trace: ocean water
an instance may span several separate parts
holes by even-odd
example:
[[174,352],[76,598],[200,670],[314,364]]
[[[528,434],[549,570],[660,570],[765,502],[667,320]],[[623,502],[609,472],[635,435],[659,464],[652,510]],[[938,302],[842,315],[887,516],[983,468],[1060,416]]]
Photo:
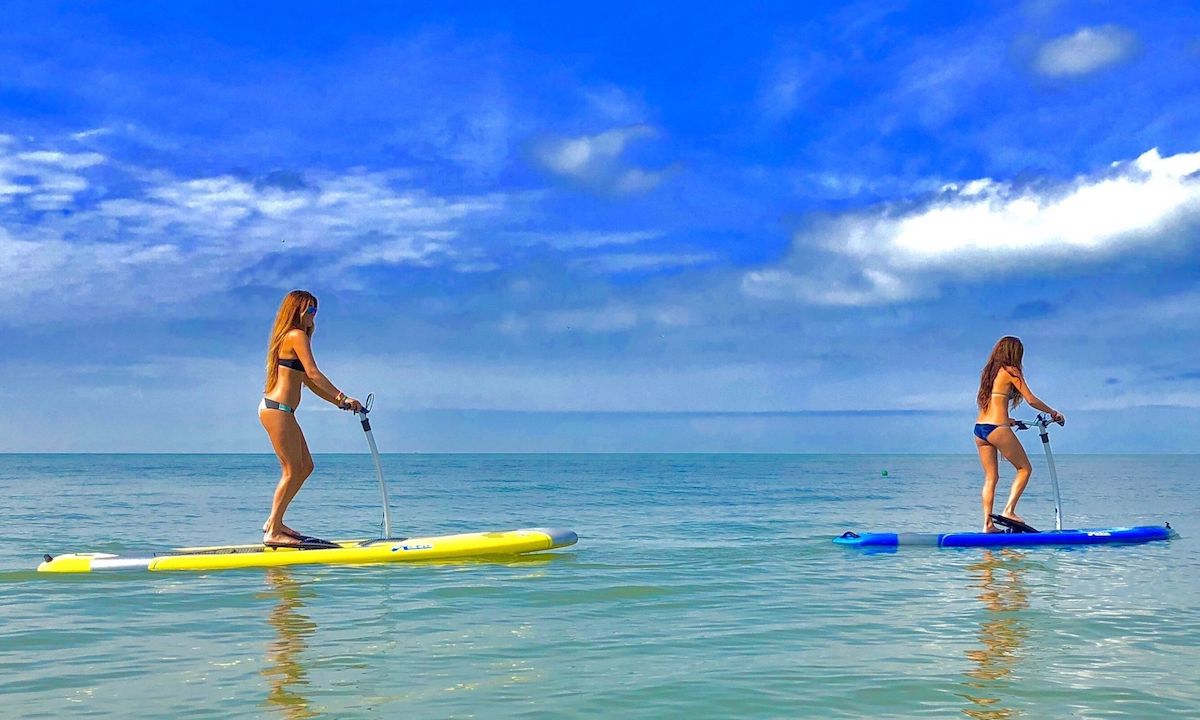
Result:
[[[0,717],[408,718],[796,718],[1200,718],[1200,507],[1194,487],[1200,456],[1059,456],[1067,527],[1172,523],[1182,537],[1148,545],[1012,551],[905,549],[868,555],[830,542],[844,530],[975,530],[980,474],[974,456],[638,455],[385,455],[396,529],[406,535],[550,525],[575,529],[581,541],[572,549],[515,561],[46,577],[32,572],[42,554],[86,549],[114,552],[255,540],[278,471],[272,455],[0,455]],[[314,535],[353,537],[378,533],[377,488],[369,455],[324,456],[288,515],[289,524]],[[1019,509],[1033,525],[1052,526],[1052,501],[1046,471],[1040,464]]]

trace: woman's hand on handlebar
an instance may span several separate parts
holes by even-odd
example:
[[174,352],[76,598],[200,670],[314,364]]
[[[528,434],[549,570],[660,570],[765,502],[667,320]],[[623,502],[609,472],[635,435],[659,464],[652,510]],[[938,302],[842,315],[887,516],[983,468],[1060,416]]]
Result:
[[362,403],[357,399],[347,396],[343,401],[340,407],[345,410],[347,410],[358,414],[362,409]]
[[1065,426],[1065,415],[1057,411],[1052,411],[1050,414],[1052,420],[1061,426]]

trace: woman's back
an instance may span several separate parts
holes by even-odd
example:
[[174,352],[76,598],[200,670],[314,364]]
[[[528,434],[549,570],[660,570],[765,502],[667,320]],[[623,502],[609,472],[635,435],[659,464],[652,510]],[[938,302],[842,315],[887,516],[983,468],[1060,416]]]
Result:
[[998,425],[1007,425],[1009,420],[1009,409],[1013,399],[1020,396],[1018,385],[1020,376],[1014,373],[1015,369],[1005,367],[999,369],[993,382],[987,403],[979,412],[976,422]]

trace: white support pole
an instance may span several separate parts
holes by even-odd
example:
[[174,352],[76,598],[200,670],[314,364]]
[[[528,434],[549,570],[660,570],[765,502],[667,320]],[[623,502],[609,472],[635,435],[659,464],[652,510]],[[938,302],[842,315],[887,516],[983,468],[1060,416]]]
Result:
[[367,416],[372,397],[368,397],[367,403],[358,414],[359,419],[369,444],[374,461],[380,488],[383,511],[383,539],[392,538],[390,511],[386,485],[382,470],[380,455],[372,433],[369,420]]
[[1039,415],[1037,423],[1048,465],[1053,488],[1055,507],[1055,530],[1062,530],[1062,509],[1061,496],[1053,454],[1050,445],[1047,427],[1050,420]]

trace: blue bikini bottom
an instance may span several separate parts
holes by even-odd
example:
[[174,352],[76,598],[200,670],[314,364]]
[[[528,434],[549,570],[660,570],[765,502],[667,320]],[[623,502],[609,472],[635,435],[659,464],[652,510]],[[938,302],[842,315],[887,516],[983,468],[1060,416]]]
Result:
[[977,423],[974,427],[974,435],[986,442],[989,435],[999,426],[994,424],[987,424]]

